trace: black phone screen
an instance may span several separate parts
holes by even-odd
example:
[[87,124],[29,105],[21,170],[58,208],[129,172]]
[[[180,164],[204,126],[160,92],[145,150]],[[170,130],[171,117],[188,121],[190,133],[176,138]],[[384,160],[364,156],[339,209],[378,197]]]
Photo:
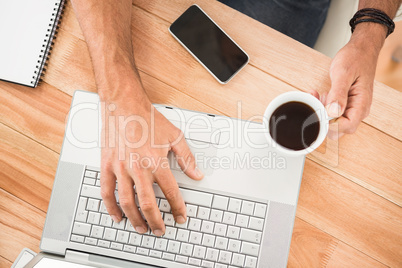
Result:
[[226,82],[240,69],[248,62],[248,56],[241,50],[239,46],[232,41],[220,28],[216,26],[214,22],[197,6],[193,5],[186,10],[170,27],[171,33],[177,37],[182,43],[189,50],[222,82]]

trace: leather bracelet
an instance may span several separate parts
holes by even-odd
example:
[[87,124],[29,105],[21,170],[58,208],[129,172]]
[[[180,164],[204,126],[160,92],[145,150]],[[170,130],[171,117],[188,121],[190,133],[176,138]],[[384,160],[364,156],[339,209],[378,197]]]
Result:
[[356,12],[352,19],[350,20],[349,24],[351,27],[352,34],[353,33],[357,24],[364,22],[369,22],[378,23],[386,26],[387,28],[387,33],[386,37],[387,37],[393,32],[395,28],[395,24],[393,21],[387,14],[380,10],[371,8],[366,8],[360,10]]

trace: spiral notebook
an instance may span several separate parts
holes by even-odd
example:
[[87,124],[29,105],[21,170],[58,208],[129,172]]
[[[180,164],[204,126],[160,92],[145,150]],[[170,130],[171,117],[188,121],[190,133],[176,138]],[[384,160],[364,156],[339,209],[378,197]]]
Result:
[[31,0],[0,0],[0,79],[7,81],[32,87],[37,86],[45,66],[48,56],[53,44],[53,39],[56,32],[58,22],[61,16],[64,0],[39,0],[35,1]]

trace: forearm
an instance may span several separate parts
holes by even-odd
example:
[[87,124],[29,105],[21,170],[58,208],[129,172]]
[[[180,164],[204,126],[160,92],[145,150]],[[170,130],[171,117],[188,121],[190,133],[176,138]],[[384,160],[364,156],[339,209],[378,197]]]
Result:
[[145,97],[137,70],[135,65],[132,44],[131,33],[131,12],[132,0],[119,0],[121,1],[109,0],[100,1],[94,0],[72,0],[72,3],[87,43],[92,61],[95,74],[95,78],[101,99],[107,99],[112,100],[124,95],[124,89],[130,88],[130,94],[134,94],[140,98]]
[[[387,33],[387,27],[377,23],[368,22],[364,23],[357,24],[351,40],[354,41],[364,43],[367,48],[371,49],[375,53],[379,53],[384,43]],[[395,17],[396,13],[402,2],[402,0],[360,0],[359,3],[358,9],[371,8],[377,9],[382,11],[388,15],[392,19]]]

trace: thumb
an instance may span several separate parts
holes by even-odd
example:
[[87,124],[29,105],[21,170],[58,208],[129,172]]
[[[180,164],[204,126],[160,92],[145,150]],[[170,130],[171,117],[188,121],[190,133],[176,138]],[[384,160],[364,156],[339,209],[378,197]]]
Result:
[[201,180],[204,176],[203,174],[197,166],[195,160],[195,158],[187,144],[185,138],[183,137],[178,143],[174,144],[171,148],[175,155],[177,161],[180,167],[186,175],[195,180]]
[[343,73],[343,76],[335,70],[330,72],[331,84],[331,88],[327,96],[325,101],[326,101],[325,105],[327,112],[330,117],[336,118],[341,116],[344,112],[346,108],[348,99],[348,93],[350,88],[353,83],[353,79],[350,75]]

